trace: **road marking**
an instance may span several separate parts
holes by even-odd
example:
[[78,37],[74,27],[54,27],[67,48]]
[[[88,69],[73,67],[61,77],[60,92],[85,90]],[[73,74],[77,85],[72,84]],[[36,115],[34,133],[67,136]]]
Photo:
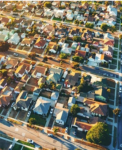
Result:
[[15,128],[16,133],[18,130],[18,128]]
[[22,133],[22,136],[25,136],[25,133]]

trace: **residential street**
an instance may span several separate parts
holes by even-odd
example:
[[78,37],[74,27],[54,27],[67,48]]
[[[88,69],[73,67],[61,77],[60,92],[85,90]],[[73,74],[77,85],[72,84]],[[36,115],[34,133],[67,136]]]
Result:
[[68,150],[73,150],[78,147],[82,149],[83,150],[96,150],[95,148],[87,147],[89,146],[82,145],[82,148],[80,145],[82,144],[76,144],[65,139],[57,137],[53,137],[53,138],[47,136],[47,134],[42,133],[38,131],[28,128],[24,126],[12,125],[14,124],[9,123],[4,120],[0,119],[0,131],[1,131],[8,135],[15,137],[17,139],[23,140],[23,141],[28,139],[32,139],[35,143],[42,146],[46,148],[54,148],[54,147],[58,149],[59,150],[67,149]]

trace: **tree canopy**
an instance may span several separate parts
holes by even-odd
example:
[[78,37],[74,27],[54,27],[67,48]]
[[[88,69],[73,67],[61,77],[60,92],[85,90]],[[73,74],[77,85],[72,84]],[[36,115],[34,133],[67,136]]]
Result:
[[3,52],[8,51],[9,47],[10,47],[10,44],[6,42],[0,42],[0,51]]
[[98,122],[96,125],[91,127],[91,128],[87,133],[86,137],[87,141],[97,144],[99,144],[108,145],[110,141],[108,140],[110,139],[109,134],[109,129],[107,124],[106,123]]
[[107,31],[108,27],[109,26],[105,23],[102,23],[100,28],[104,31]]
[[51,2],[45,2],[44,5],[44,7],[46,7],[50,8],[52,6]]
[[72,60],[76,62],[83,63],[84,61],[83,57],[78,56],[74,56],[73,55]]
[[113,108],[113,113],[116,115],[118,115],[121,110],[118,108],[114,109]]
[[94,24],[92,23],[87,23],[86,22],[85,27],[89,28],[93,28],[94,26]]
[[73,116],[76,116],[79,111],[80,113],[80,107],[76,104],[75,104],[71,107],[70,112]]

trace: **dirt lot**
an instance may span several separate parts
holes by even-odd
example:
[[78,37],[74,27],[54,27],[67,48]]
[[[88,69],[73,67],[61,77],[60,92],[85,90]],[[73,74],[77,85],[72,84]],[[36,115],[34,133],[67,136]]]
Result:
[[9,115],[9,117],[15,118],[18,112],[18,111],[12,109]]
[[34,48],[30,51],[32,52],[39,53],[37,54],[42,54],[44,50],[45,49]]
[[52,92],[44,90],[42,92],[41,90],[40,96],[47,97],[47,98],[51,98],[51,96]]
[[22,110],[21,110],[17,118],[19,120],[25,121],[28,111],[27,112]]
[[2,139],[0,139],[0,150],[8,150],[8,149],[10,145],[11,143],[12,145],[12,143]]
[[60,96],[58,100],[58,103],[60,103],[64,105],[63,107],[66,108],[68,107],[68,97],[64,96]]

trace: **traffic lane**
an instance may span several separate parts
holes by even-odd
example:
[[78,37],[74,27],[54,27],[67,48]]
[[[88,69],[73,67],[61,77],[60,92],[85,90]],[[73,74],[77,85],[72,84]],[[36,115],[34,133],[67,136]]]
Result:
[[[117,73],[113,73],[99,69],[99,70],[96,69],[91,67],[83,66],[82,68],[86,71],[93,73],[98,74],[103,76],[104,73],[108,74],[108,77],[112,77],[119,78],[119,75]],[[106,77],[107,77],[107,76],[106,75]]]
[[50,149],[50,148],[54,148],[54,147],[60,150],[64,149],[69,150],[73,150],[77,148],[77,147],[84,150],[84,148],[92,150],[96,150],[96,148],[92,148],[88,146],[84,145],[83,144],[81,148],[81,144],[75,143],[73,143],[69,141],[59,137],[54,137],[54,139],[50,137],[47,136],[47,134],[42,133],[33,129],[23,126],[14,125],[13,123],[13,126],[8,126],[4,125],[4,123],[0,121],[0,130],[6,134],[18,139],[23,140],[31,139],[37,144]]

